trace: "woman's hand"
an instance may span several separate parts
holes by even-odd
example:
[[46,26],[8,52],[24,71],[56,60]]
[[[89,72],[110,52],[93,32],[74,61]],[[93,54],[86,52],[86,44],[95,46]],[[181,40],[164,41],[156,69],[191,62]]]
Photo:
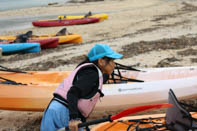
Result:
[[82,122],[79,120],[72,120],[70,121],[69,122],[69,127],[70,131],[78,131],[78,124]]

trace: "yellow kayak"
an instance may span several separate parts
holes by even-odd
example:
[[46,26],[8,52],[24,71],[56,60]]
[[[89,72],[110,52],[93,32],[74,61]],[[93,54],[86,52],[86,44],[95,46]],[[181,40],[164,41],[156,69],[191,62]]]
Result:
[[62,19],[60,20],[67,19],[79,19],[87,17],[90,18],[99,18],[99,21],[102,21],[108,18],[108,15],[104,13],[98,14],[93,14],[89,12],[89,13],[85,15],[75,16],[58,16],[58,18],[56,19],[43,19],[38,21],[42,21],[51,20],[55,20]]
[[51,34],[47,35],[33,36],[32,38],[44,39],[45,38],[59,38],[59,44],[72,43],[82,43],[82,39],[81,35],[77,34],[73,34],[65,35],[56,36],[55,34]]
[[[91,15],[91,14],[86,17],[95,18],[99,18],[100,20],[101,21],[108,18],[108,15],[104,13],[100,13],[102,14],[95,14]],[[80,15],[82,16],[58,16],[58,19],[80,19],[85,17],[85,15]]]
[[[77,34],[69,34],[57,36],[54,34],[50,34],[46,35],[32,36],[29,38],[35,39],[39,39],[54,38],[59,38],[59,44],[72,43],[82,43],[82,39],[81,35]],[[0,36],[0,39],[7,40],[15,40],[16,38],[16,36]]]

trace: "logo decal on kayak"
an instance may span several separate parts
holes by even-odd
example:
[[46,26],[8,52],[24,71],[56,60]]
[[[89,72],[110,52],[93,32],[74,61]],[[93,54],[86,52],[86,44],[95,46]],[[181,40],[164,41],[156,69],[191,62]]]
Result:
[[68,21],[64,22],[64,24],[71,24],[69,23],[71,22]]
[[138,87],[140,88],[131,88],[123,89],[119,88],[118,91],[120,92],[124,91],[137,90],[141,90],[143,88]]

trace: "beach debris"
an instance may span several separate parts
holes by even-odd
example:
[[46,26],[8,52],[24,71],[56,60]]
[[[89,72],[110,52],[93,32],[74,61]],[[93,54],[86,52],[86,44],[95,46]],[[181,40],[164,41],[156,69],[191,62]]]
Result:
[[49,6],[53,5],[57,5],[58,3],[59,2],[54,2],[52,3],[48,3]]
[[156,67],[168,67],[173,66],[177,66],[179,65],[175,65],[173,64],[172,66],[172,63],[177,61],[181,61],[181,60],[173,56],[173,57],[163,59],[157,63]]

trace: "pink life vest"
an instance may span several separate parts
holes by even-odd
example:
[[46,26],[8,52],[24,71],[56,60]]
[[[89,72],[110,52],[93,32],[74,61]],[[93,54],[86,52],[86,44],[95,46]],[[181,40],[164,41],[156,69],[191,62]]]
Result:
[[[99,85],[98,90],[102,90],[103,80],[103,76],[99,68],[95,65],[91,63],[87,63],[83,64],[78,67],[63,81],[58,87],[54,93],[59,95],[65,99],[66,101],[67,99],[67,94],[69,90],[72,86],[73,85],[73,81],[78,71],[82,68],[86,66],[92,65],[96,67],[98,71],[99,77]],[[100,93],[98,91],[92,98],[88,99],[79,99],[78,102],[78,108],[81,113],[84,117],[88,117],[90,113],[91,113],[94,108],[96,104],[96,103],[100,97]]]

